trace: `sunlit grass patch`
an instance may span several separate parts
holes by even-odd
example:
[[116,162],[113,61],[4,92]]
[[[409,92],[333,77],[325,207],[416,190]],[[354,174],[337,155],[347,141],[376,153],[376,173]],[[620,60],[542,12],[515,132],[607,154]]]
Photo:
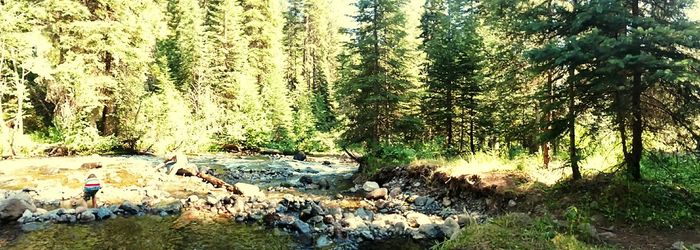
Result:
[[516,213],[500,216],[485,224],[473,224],[466,227],[457,235],[451,239],[435,247],[437,249],[547,249],[614,249],[607,246],[597,246],[578,239],[577,236],[584,238],[586,237],[577,235],[577,232],[569,232],[567,228],[563,228],[549,217],[532,218],[525,214]]

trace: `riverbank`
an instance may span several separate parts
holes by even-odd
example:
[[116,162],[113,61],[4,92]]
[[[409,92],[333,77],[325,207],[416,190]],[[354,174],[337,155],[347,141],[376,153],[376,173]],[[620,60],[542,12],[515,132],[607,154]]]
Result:
[[[311,162],[301,162],[282,157],[252,157],[202,156],[191,159],[202,171],[206,171],[234,185],[239,192],[233,194],[222,187],[215,187],[194,176],[169,176],[153,168],[161,159],[147,156],[131,156],[109,157],[92,156],[80,157],[4,160],[0,178],[0,188],[6,203],[21,204],[3,212],[5,226],[14,226],[28,232],[45,229],[51,224],[81,224],[124,217],[140,217],[150,215],[165,217],[175,216],[177,225],[216,218],[224,218],[241,223],[261,224],[286,231],[303,240],[307,246],[333,246],[352,249],[367,241],[383,241],[396,238],[409,239],[425,243],[448,238],[465,225],[486,219],[482,202],[477,200],[451,201],[449,197],[435,196],[429,192],[427,183],[396,181],[386,183],[381,187],[376,182],[353,184],[351,178],[357,167],[337,162],[316,159]],[[102,178],[104,188],[98,194],[98,208],[85,208],[79,201],[83,181],[91,172]],[[80,168],[85,163],[100,163],[101,168],[91,169]],[[12,244],[13,239],[6,239],[6,244]]]

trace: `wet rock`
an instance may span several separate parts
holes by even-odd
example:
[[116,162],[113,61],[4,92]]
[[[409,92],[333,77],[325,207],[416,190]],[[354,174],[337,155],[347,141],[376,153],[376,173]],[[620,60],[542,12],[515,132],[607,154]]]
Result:
[[0,201],[0,220],[5,221],[15,221],[19,219],[23,214],[25,210],[29,210],[32,212],[36,211],[36,208],[31,198],[28,194],[24,193],[20,193],[14,195],[7,199]]
[[119,208],[120,209],[129,214],[134,215],[138,214],[140,209],[139,208],[139,207],[132,203],[128,201],[122,203]]
[[112,214],[112,211],[106,208],[102,207],[100,207],[97,211],[96,216],[97,214],[97,219],[103,220],[106,219],[110,218]]
[[368,181],[363,184],[362,189],[367,192],[370,192],[376,189],[380,188],[379,184],[375,182],[369,181]]
[[330,189],[331,185],[329,181],[326,179],[321,179],[318,183],[319,187],[322,189]]
[[18,220],[19,223],[25,223],[32,222],[33,220],[33,213],[28,209],[26,210],[25,210],[21,217]]
[[299,182],[305,185],[312,184],[313,182],[312,178],[310,177],[312,176],[310,176],[305,175],[300,177]]
[[46,229],[47,225],[46,223],[32,222],[30,223],[22,224],[21,226],[21,230],[24,232],[29,232]]
[[439,227],[435,224],[430,223],[432,224],[425,224],[421,225],[418,229],[418,231],[427,237],[431,239],[445,238],[441,231]]
[[373,220],[373,218],[374,214],[370,211],[368,211],[363,208],[360,208],[355,211],[354,215],[364,220],[369,220],[369,221]]
[[451,238],[453,234],[457,233],[459,231],[460,227],[457,221],[456,221],[452,218],[447,218],[442,225],[439,226],[442,232],[445,237]]
[[308,223],[315,224],[319,224],[323,222],[324,218],[323,216],[319,215],[313,217],[308,220]]
[[323,248],[331,245],[334,242],[326,235],[321,235],[316,241],[316,245],[315,243],[316,248]]
[[167,217],[168,215],[168,213],[164,211],[161,211],[159,214],[159,216],[163,217]]
[[429,204],[427,204],[428,200],[428,197],[424,196],[420,196],[420,197],[415,198],[414,203],[416,206],[424,206]]
[[322,165],[329,166],[332,164],[331,162],[326,160],[327,161],[323,161]]
[[306,223],[300,220],[295,220],[292,224],[293,228],[298,232],[302,234],[307,235],[311,233],[311,227]]
[[305,154],[306,153],[301,152],[297,152],[293,157],[294,160],[301,161],[305,161],[307,157]]
[[238,194],[240,194],[247,197],[263,197],[266,195],[265,194],[261,192],[258,186],[250,184],[244,183],[235,183],[234,187]]
[[368,240],[374,240],[375,238],[371,231],[367,230],[364,230],[360,232],[361,237]]
[[81,222],[91,222],[96,220],[95,215],[90,211],[86,211],[82,213],[81,213],[79,217]]
[[76,214],[80,214],[88,210],[87,207],[81,206],[75,208],[75,212]]
[[397,187],[394,188],[393,187],[389,193],[390,196],[393,197],[398,197],[401,193],[402,192],[401,188]]
[[385,188],[377,188],[367,194],[366,198],[375,200],[378,199],[386,199],[388,192],[389,191]]
[[282,204],[278,204],[277,209],[276,207],[276,212],[279,213],[283,213],[287,211],[288,210],[287,207]]

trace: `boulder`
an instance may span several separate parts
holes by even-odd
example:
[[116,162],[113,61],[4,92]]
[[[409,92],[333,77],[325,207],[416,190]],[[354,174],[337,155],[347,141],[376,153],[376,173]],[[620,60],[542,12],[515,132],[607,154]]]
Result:
[[233,185],[236,192],[236,193],[247,197],[264,197],[265,195],[264,193],[260,191],[259,187],[255,185],[243,183],[237,183]]
[[297,219],[291,224],[292,228],[302,234],[307,235],[311,233],[311,227],[306,223],[302,221]]
[[324,165],[328,166],[332,164],[331,162],[326,160],[327,161],[323,161],[322,165]]
[[119,208],[129,214],[134,215],[138,214],[139,210],[140,210],[138,206],[128,201],[122,203]]
[[31,212],[35,212],[36,208],[31,198],[28,194],[24,193],[19,193],[7,199],[0,201],[0,221],[16,221],[24,214],[25,210],[29,210]]
[[33,220],[33,214],[29,209],[25,210],[21,217],[18,220],[19,223],[25,223],[32,222]]
[[87,163],[83,163],[80,168],[81,169],[96,169],[101,168],[103,167],[101,163],[97,162],[89,162]]
[[379,184],[375,182],[369,181],[368,181],[363,184],[362,189],[367,192],[370,192],[376,189],[380,188]]
[[444,234],[443,233],[436,224],[424,224],[419,227],[418,231],[427,237],[431,239],[435,239],[444,238]]
[[379,189],[375,189],[367,194],[366,197],[368,199],[375,199],[373,200],[382,199],[386,199],[386,198],[388,194],[388,190],[385,188],[377,188]]
[[83,222],[90,222],[95,221],[96,218],[94,214],[90,211],[86,211],[80,214],[80,221]]
[[447,218],[441,226],[440,224],[440,229],[445,237],[451,238],[453,234],[457,233],[459,231],[460,227],[457,221],[452,218]]
[[418,226],[426,224],[430,224],[432,223],[429,216],[426,215],[418,212],[410,212],[406,214],[407,221],[408,219],[409,224],[413,225]]
[[310,176],[305,175],[300,177],[299,182],[306,185],[314,183],[313,182],[313,181],[311,177],[312,176]]
[[306,153],[301,152],[297,152],[293,157],[294,160],[301,161],[305,161],[307,157],[305,154]]
[[101,208],[97,209],[96,218],[102,220],[110,218],[112,214],[112,212],[111,210],[104,207],[99,207]]

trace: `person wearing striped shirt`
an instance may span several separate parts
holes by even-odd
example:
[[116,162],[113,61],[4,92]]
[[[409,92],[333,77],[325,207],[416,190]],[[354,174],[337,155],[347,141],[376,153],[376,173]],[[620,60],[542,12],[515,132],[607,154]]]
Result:
[[100,182],[100,181],[95,174],[90,174],[87,179],[84,186],[84,190],[83,198],[86,202],[91,199],[93,208],[96,208],[96,199],[95,197],[97,192],[101,189]]

